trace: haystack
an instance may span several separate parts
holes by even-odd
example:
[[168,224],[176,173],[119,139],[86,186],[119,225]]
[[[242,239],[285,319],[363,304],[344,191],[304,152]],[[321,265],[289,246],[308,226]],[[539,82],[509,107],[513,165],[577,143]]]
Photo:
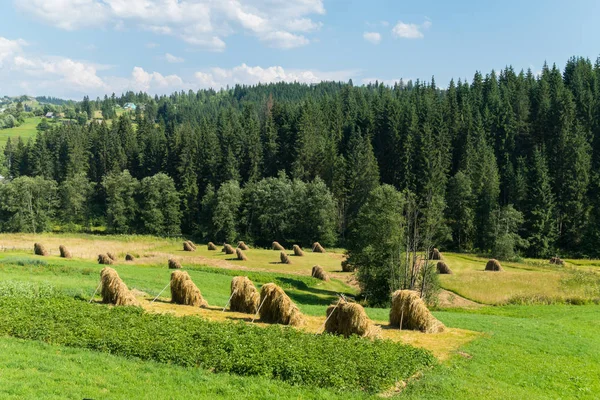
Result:
[[120,278],[116,270],[110,267],[106,267],[101,270],[101,278],[102,290],[101,288],[102,301],[109,304],[120,305],[138,306],[140,305],[137,299]]
[[322,253],[326,253],[325,249],[321,246],[319,242],[315,242],[312,246],[312,250],[313,252]]
[[283,289],[273,283],[269,283],[261,286],[260,299],[261,305],[259,309],[261,320],[265,322],[277,323],[285,325],[301,326],[304,322],[304,318],[298,308],[285,293]]
[[275,240],[272,244],[272,249],[275,250],[283,251],[286,249],[283,246],[276,241]]
[[59,247],[60,255],[61,258],[72,258],[72,255],[64,245],[60,245]]
[[550,264],[558,265],[562,265],[561,266],[565,264],[563,260],[558,257],[552,257],[550,260]]
[[437,266],[437,272],[440,274],[452,274],[452,272],[448,265],[443,261],[438,261]]
[[217,246],[212,242],[209,242],[207,246],[209,251],[213,251],[217,250]]
[[353,272],[355,269],[356,268],[347,261],[349,260],[344,260],[341,264],[343,273],[344,272]]
[[390,325],[401,329],[418,330],[427,333],[435,333],[445,331],[445,326],[431,314],[427,307],[416,291],[408,290],[398,290],[392,294],[392,306],[390,312]]
[[298,245],[293,245],[293,249],[295,257],[296,256],[304,256],[304,252],[303,251]]
[[129,253],[127,253],[125,257],[125,260],[128,261],[134,261],[135,259],[135,257]]
[[239,248],[234,249],[236,250],[236,256],[238,260],[247,261],[248,259],[244,253],[241,248],[237,247]]
[[250,249],[249,248],[245,243],[244,241],[239,241],[237,247],[242,250],[246,251]]
[[105,265],[109,265],[113,264],[113,260],[107,255],[105,254],[99,254],[98,257],[98,263],[101,264]]
[[114,254],[110,252],[107,252],[106,255],[113,261],[117,261],[117,256]]
[[366,314],[365,310],[360,304],[348,302],[344,300],[340,300],[338,304],[329,306],[326,313],[328,319],[326,320],[325,331],[331,333],[341,335],[348,337],[352,335],[357,335],[363,337],[375,337],[379,336],[381,329],[372,322]]
[[49,255],[43,244],[39,243],[35,243],[34,246],[34,254],[36,255],[45,256]]
[[180,269],[182,268],[181,264],[178,260],[170,258],[168,261],[168,268],[171,269]]
[[188,240],[183,242],[183,250],[185,251],[192,252],[196,250],[196,248],[195,244],[191,241]]
[[250,279],[244,276],[237,276],[232,279],[231,286],[231,292],[232,296],[230,302],[230,310],[243,313],[256,314],[260,303],[260,294]]
[[313,266],[311,276],[317,279],[319,279],[325,281],[329,281],[329,277],[328,275],[322,267],[318,265],[314,265],[316,266]]
[[224,252],[229,255],[231,254],[235,254],[235,249],[230,245],[229,244],[225,244],[222,250]]
[[174,271],[171,275],[170,287],[171,291],[172,302],[178,304],[200,307],[207,306],[207,302],[204,300],[198,287],[194,284],[189,275],[186,271]]
[[441,253],[437,248],[433,248],[430,252],[429,257],[430,260],[442,260],[443,258],[442,254]]
[[487,263],[485,269],[486,271],[490,271],[499,272],[503,271],[503,269],[499,261],[495,259],[490,259]]
[[286,264],[292,264],[291,260],[287,254],[283,251],[281,251],[280,254],[280,259],[281,263]]

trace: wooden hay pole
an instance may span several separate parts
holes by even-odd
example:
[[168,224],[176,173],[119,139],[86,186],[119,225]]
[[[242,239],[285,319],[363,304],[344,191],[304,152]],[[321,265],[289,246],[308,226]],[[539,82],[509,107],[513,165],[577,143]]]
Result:
[[392,306],[390,310],[390,325],[401,329],[416,330],[426,333],[435,333],[445,331],[445,326],[433,316],[417,292],[410,290],[398,290],[392,294]]

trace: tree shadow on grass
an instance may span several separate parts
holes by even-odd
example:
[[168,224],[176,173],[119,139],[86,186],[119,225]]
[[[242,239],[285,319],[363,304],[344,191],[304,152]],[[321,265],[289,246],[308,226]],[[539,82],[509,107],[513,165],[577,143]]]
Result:
[[[291,287],[294,291],[289,292],[288,295],[294,301],[302,304],[311,305],[328,305],[337,299],[337,291],[327,290],[310,287],[305,282],[291,278],[283,277],[277,277],[277,280],[286,285]],[[352,296],[353,294],[343,293],[348,296]]]

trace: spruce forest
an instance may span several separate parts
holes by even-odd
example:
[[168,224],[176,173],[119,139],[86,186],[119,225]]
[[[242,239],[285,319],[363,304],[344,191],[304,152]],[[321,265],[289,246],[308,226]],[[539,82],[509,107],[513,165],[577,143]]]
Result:
[[[600,63],[572,57],[563,70],[547,64],[538,75],[508,67],[498,73],[475,73],[471,80],[457,79],[443,89],[434,82],[401,82],[392,87],[379,84],[364,86],[331,82],[316,84],[282,83],[174,93],[166,97],[132,93],[76,103],[75,113],[87,114],[88,121],[40,129],[34,140],[9,140],[2,155],[0,174],[7,178],[1,187],[0,228],[3,232],[84,231],[104,226],[107,232],[188,236],[218,242],[242,240],[264,247],[274,241],[307,245],[316,241],[328,246],[345,246],[354,231],[361,230],[359,213],[375,188],[386,184],[414,200],[421,216],[437,223],[434,245],[445,250],[540,257],[559,255],[600,257]],[[114,107],[130,102],[142,106],[117,118]],[[93,118],[98,111],[104,116],[103,122]]]

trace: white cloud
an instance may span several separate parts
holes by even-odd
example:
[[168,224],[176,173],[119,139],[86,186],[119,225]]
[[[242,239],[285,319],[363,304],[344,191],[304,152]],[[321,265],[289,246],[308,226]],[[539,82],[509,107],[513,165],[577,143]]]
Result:
[[13,0],[16,6],[23,11],[56,27],[67,30],[73,30],[101,26],[107,26],[122,29],[132,27],[151,31],[160,35],[171,35],[192,44],[214,51],[222,51],[225,46],[224,38],[239,31],[253,35],[270,46],[287,49],[307,45],[311,40],[299,33],[315,32],[322,26],[321,22],[315,21],[310,16],[325,14],[323,0],[115,0]]
[[166,53],[165,56],[166,61],[170,63],[181,63],[185,61],[184,58],[175,56],[169,53]]
[[363,34],[363,38],[369,42],[373,44],[379,44],[381,40],[381,34],[377,32],[364,32]]
[[21,52],[24,45],[26,45],[26,42],[22,40],[10,40],[0,36],[0,68],[5,60]]
[[393,35],[398,38],[413,39],[420,39],[424,37],[423,31],[429,29],[432,24],[430,20],[426,19],[424,23],[420,25],[416,24],[408,24],[400,21],[393,27],[392,32]]

